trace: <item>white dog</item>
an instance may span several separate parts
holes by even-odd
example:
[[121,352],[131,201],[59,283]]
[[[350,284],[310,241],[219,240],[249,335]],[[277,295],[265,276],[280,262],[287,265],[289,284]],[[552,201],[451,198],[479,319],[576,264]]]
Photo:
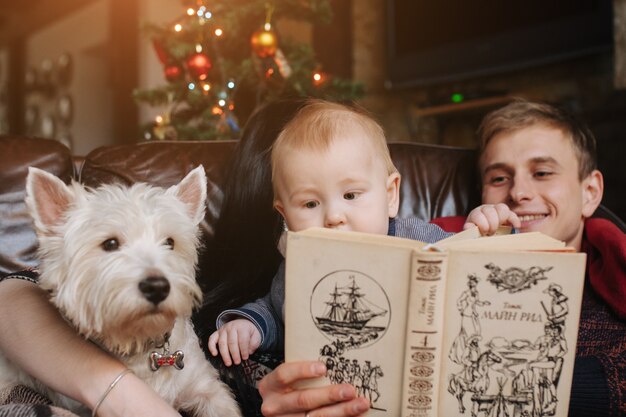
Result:
[[[195,280],[195,270],[198,258],[199,224],[203,218],[206,199],[206,176],[201,166],[191,172],[178,184],[166,190],[144,184],[136,184],[130,187],[108,184],[91,191],[75,182],[68,186],[54,176],[39,169],[30,168],[27,179],[27,204],[32,215],[39,240],[41,268],[40,286],[50,292],[52,301],[78,332],[120,359],[137,375],[151,386],[175,408],[188,411],[194,416],[219,417],[241,416],[240,411],[228,387],[218,379],[217,372],[205,358],[190,320],[193,307],[201,300],[201,291]],[[22,383],[46,393],[56,404],[85,414],[85,407],[44,387],[0,357],[0,385]]]

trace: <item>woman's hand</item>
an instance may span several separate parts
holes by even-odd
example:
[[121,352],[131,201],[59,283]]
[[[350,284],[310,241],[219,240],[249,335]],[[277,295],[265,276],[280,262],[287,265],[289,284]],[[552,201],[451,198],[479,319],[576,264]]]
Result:
[[258,388],[263,401],[261,409],[263,415],[267,417],[287,416],[308,417],[342,417],[363,416],[369,409],[369,403],[367,399],[357,396],[355,388],[351,385],[345,384],[330,385],[321,387],[300,389],[295,387],[297,383],[305,380],[322,376],[326,374],[326,367],[321,362],[312,361],[308,362],[301,362],[283,363],[260,381]]

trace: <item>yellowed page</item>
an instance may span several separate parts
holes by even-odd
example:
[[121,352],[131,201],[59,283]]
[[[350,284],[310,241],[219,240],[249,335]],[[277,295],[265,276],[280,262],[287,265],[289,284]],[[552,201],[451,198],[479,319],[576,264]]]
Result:
[[460,249],[473,250],[507,251],[516,250],[560,250],[566,247],[564,242],[550,237],[544,234],[537,232],[528,232],[528,233],[485,236],[471,239],[455,240],[449,241],[443,240],[433,245],[433,246],[444,249],[449,249],[462,250]]
[[450,250],[448,261],[448,277],[445,313],[446,321],[443,348],[444,356],[439,404],[439,415],[447,417],[477,415],[486,415],[498,417],[528,415],[565,417],[567,415],[585,270],[585,254],[576,253],[506,252],[471,252]]
[[[412,247],[404,245],[377,244],[378,238],[352,242],[342,233],[317,232],[289,233],[286,266],[286,295],[285,314],[286,336],[285,361],[312,360],[317,359],[326,363],[330,370],[326,379],[312,382],[318,384],[346,382],[353,383],[361,395],[370,399],[373,405],[367,416],[400,416],[403,359]],[[360,314],[363,321],[368,314],[377,314],[358,328],[342,321],[350,309]],[[350,292],[357,294],[357,300],[350,300]],[[330,315],[333,305],[336,311]]]

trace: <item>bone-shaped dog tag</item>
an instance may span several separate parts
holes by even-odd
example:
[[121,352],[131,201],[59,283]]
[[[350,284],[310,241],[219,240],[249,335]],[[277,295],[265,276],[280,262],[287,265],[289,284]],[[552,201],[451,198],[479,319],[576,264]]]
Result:
[[155,372],[163,366],[172,366],[179,370],[183,369],[184,365],[184,354],[180,349],[171,354],[167,351],[164,351],[162,354],[154,351],[150,354],[149,359],[150,369]]

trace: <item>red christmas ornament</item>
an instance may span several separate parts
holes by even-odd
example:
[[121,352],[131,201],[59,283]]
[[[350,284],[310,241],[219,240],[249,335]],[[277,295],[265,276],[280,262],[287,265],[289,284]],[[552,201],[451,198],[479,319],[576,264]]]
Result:
[[170,64],[172,65],[167,65],[164,69],[164,75],[168,82],[174,82],[180,80],[183,74],[183,70],[181,66],[176,64]]
[[211,68],[212,64],[208,56],[202,53],[195,53],[188,58],[186,62],[187,68],[191,76],[196,79],[202,81],[206,79]]
[[251,38],[251,46],[254,52],[261,58],[273,57],[277,51],[278,45],[278,40],[276,34],[271,30],[261,30],[254,32]]

